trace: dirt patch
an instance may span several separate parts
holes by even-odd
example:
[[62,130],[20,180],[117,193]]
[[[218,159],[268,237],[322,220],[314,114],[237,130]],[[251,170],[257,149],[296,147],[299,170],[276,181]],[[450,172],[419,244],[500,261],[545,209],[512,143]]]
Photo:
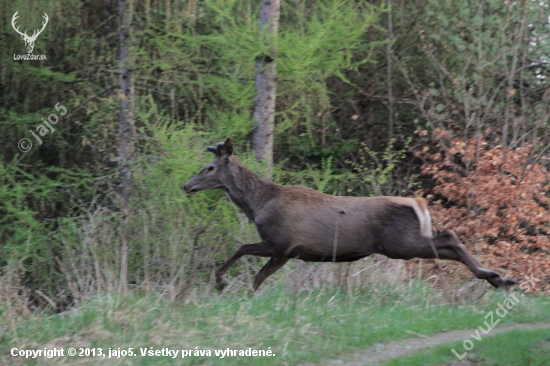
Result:
[[[458,330],[439,333],[428,336],[409,331],[406,332],[418,336],[414,338],[408,338],[396,341],[392,341],[386,344],[379,343],[371,346],[362,351],[355,351],[350,355],[337,359],[319,363],[318,365],[325,366],[356,366],[379,365],[391,359],[412,354],[417,351],[422,349],[463,340],[469,339],[474,330]],[[514,330],[529,330],[550,328],[550,323],[526,323],[524,324],[515,324],[493,329],[492,331],[482,337],[490,337],[494,335]],[[440,366],[475,366],[477,363],[466,361],[458,361]],[[308,366],[311,364],[302,364],[302,366]]]

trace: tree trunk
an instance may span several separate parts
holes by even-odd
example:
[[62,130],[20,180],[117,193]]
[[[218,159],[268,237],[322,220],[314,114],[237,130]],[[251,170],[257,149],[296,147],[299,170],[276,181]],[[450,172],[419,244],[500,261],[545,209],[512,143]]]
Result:
[[119,93],[120,104],[119,123],[119,169],[122,176],[120,192],[123,199],[123,208],[124,214],[123,223],[120,229],[120,233],[122,241],[122,253],[119,284],[119,291],[126,295],[128,291],[128,282],[127,278],[128,268],[128,258],[129,248],[127,234],[129,207],[129,201],[132,184],[132,173],[129,165],[134,149],[133,143],[134,129],[133,121],[134,115],[134,89],[132,83],[132,73],[129,66],[130,60],[129,39],[132,11],[133,13],[133,0],[118,0],[119,10],[119,45],[120,49],[119,58],[120,71],[119,78],[119,84],[120,88]]
[[260,36],[264,39],[264,43],[270,47],[270,53],[266,54],[260,55],[256,61],[256,77],[255,86],[256,92],[254,116],[255,122],[253,133],[253,142],[252,147],[255,152],[256,160],[260,162],[265,162],[266,170],[266,178],[271,180],[273,165],[273,148],[274,118],[276,94],[276,67],[275,56],[276,50],[275,41],[277,36],[280,12],[280,0],[262,0],[259,14],[260,20]]
[[392,49],[393,33],[392,10],[392,0],[387,0],[388,34],[387,43],[386,47],[387,59],[387,79],[388,101],[388,121],[387,125],[388,135],[388,145],[391,144],[391,139],[393,138],[394,120],[394,102],[392,86],[392,68],[391,59]]
[[120,65],[119,84],[120,113],[119,114],[119,166],[122,177],[122,183],[120,191],[123,198],[126,203],[128,202],[132,183],[132,173],[128,165],[133,151],[133,100],[132,75],[129,69],[129,37],[131,18],[131,9],[128,9],[129,4],[124,0],[119,0],[118,4],[119,6],[119,61]]

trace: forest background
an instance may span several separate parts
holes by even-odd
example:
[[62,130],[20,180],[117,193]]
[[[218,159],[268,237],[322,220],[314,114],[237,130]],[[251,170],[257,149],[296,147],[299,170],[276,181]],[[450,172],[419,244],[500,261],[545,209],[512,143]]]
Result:
[[[304,185],[329,194],[361,196],[388,195],[425,197],[430,201],[435,230],[454,229],[471,252],[493,270],[515,278],[534,276],[542,279],[531,292],[550,292],[550,238],[549,125],[550,111],[550,10],[548,1],[456,0],[386,0],[382,1],[300,0],[281,2],[277,37],[264,43],[258,16],[260,2],[237,0],[198,1],[152,0],[139,1],[19,0],[1,2],[0,143],[0,312],[19,316],[33,309],[67,310],[97,296],[130,292],[153,293],[174,300],[213,294],[213,272],[240,244],[256,242],[257,234],[244,215],[218,190],[187,197],[180,187],[213,157],[204,148],[231,136],[237,146],[236,155],[254,171],[279,183]],[[253,141],[257,62],[268,57],[276,61],[276,104],[274,114],[273,166],[255,161]],[[50,20],[35,42],[34,54],[48,57],[39,61],[16,60],[16,55],[26,54],[24,42],[11,25],[16,10],[21,31],[41,28],[45,12]],[[231,269],[229,292],[244,289],[264,261],[246,257]],[[415,274],[427,277],[439,270],[434,261],[412,261],[394,268],[405,277]],[[462,265],[442,262],[443,277],[455,284],[471,276]],[[302,266],[311,274],[308,264],[296,264],[269,279],[268,284]],[[341,282],[349,274],[344,264],[330,277]],[[40,134],[41,126],[54,114],[60,121]],[[17,143],[27,137],[34,145],[25,153]],[[306,278],[300,284],[317,287],[320,282]]]

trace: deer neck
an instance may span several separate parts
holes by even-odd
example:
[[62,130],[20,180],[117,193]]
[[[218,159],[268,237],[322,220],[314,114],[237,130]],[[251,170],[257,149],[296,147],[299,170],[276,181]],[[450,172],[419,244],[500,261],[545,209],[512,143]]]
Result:
[[251,221],[254,221],[261,209],[265,207],[268,202],[278,194],[278,185],[263,180],[251,171],[239,163],[232,169],[231,182],[226,185],[225,189],[231,200],[235,204],[242,210]]

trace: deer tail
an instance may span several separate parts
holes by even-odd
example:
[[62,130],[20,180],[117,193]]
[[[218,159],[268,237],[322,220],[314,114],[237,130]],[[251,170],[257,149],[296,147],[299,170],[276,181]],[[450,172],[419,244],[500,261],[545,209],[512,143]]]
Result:
[[420,231],[422,235],[429,238],[433,238],[432,223],[431,216],[428,209],[425,199],[417,197],[418,198],[414,198],[415,204],[412,206],[419,220],[420,226]]

